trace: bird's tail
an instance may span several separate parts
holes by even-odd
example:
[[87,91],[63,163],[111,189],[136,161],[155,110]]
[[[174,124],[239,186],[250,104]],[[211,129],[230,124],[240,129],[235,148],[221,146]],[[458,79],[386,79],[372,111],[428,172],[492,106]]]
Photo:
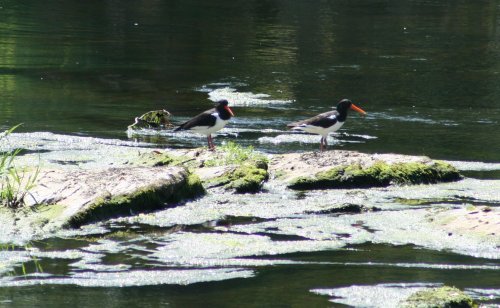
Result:
[[305,128],[301,125],[288,125],[289,128],[291,128],[291,130],[299,131],[303,131],[303,128]]

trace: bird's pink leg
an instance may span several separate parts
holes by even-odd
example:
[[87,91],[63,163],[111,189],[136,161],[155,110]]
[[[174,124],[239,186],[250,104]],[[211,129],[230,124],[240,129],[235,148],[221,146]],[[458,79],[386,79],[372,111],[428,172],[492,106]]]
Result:
[[215,149],[215,147],[213,143],[213,139],[211,135],[209,135],[208,138],[208,146],[210,151],[214,151]]
[[212,150],[211,145],[211,137],[209,134],[207,137],[208,150]]

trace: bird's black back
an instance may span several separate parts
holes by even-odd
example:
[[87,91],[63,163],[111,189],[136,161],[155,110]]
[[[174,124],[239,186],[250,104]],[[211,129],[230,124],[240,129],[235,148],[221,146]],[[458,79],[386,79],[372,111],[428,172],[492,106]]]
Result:
[[212,108],[212,109],[205,111],[202,113],[189,120],[182,124],[173,131],[186,130],[187,130],[193,127],[198,126],[214,126],[216,122],[216,117],[212,114],[217,112],[216,108]]

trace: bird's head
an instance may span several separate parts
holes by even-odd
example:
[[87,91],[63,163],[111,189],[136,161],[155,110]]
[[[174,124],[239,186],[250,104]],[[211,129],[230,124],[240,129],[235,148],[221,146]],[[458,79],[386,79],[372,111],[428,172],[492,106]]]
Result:
[[347,112],[348,109],[351,109],[358,112],[363,115],[367,114],[366,113],[364,110],[354,104],[351,100],[347,99],[342,99],[338,104],[336,108],[338,112],[342,114],[342,113]]
[[217,104],[216,109],[221,111],[223,110],[227,111],[230,115],[234,117],[234,113],[233,112],[229,106],[229,102],[226,100],[221,100],[217,102]]

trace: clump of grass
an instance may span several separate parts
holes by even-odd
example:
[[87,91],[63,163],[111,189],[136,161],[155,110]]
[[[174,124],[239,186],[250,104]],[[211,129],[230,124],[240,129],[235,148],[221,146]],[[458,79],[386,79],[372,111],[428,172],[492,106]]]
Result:
[[203,164],[208,167],[215,166],[231,166],[232,168],[219,177],[209,180],[209,186],[213,187],[222,186],[229,190],[233,190],[237,193],[255,193],[260,191],[264,182],[269,178],[268,170],[268,160],[264,155],[254,150],[253,146],[243,147],[233,142],[228,142],[218,148],[217,153]]
[[[40,169],[37,167],[34,173],[29,174],[15,166],[14,162],[16,158],[20,153],[22,149],[15,149],[7,152],[0,153],[0,204],[8,208],[17,209],[25,205],[25,198],[35,186],[36,180],[38,177]],[[0,141],[2,141],[18,127],[22,124],[19,124],[1,133],[0,134]]]
[[216,166],[231,165],[240,165],[250,161],[267,163],[267,158],[262,154],[254,150],[253,146],[244,147],[233,142],[230,141],[218,147],[217,151],[218,155],[214,155],[214,157],[206,161],[205,161],[204,165],[208,167]]

